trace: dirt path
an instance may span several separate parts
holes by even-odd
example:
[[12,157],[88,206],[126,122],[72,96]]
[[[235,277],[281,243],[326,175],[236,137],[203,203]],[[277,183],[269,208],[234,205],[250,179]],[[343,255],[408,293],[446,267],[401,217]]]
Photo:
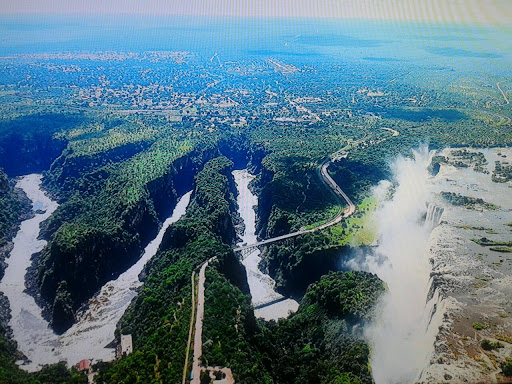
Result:
[[187,345],[185,362],[184,367],[183,373],[182,384],[185,384],[187,379],[188,363],[189,359],[189,355],[192,338],[194,322],[194,318],[196,305],[195,300],[195,271],[193,271],[191,277],[191,286],[192,290],[191,293],[191,316],[189,329],[189,333]]
[[500,82],[497,82],[496,85],[499,90],[501,93],[506,103],[506,104],[510,104],[510,103],[506,95],[503,90],[502,90],[500,86]]
[[202,333],[204,314],[204,299],[205,271],[211,259],[203,264],[200,269],[198,283],[196,315],[195,325],[194,342],[193,364],[192,369],[192,377],[191,384],[200,384],[201,363],[200,359],[202,355]]

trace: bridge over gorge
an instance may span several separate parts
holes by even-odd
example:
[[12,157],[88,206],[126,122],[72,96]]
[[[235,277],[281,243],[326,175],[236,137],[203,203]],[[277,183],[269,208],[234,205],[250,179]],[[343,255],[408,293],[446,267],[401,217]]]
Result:
[[[347,206],[344,210],[340,209],[336,216],[326,223],[310,229],[301,229],[295,232],[260,241],[253,244],[244,244],[233,248],[234,252],[240,252],[243,260],[258,247],[270,244],[309,233],[315,232],[332,226],[355,213],[356,207],[348,196],[337,184],[328,173],[328,168],[332,161],[337,161],[347,157],[350,145],[347,146],[335,153],[328,159],[321,163],[319,170],[320,177],[322,181],[331,191],[342,205],[346,202]],[[391,133],[391,137],[399,136],[399,132],[390,128],[379,128]],[[364,138],[353,144],[357,144],[365,140]],[[388,139],[384,138],[378,142],[381,142]]]
[[[205,271],[209,263],[213,262],[217,257],[213,257],[201,265],[198,275],[197,288],[197,295],[193,295],[196,289],[195,280],[195,272],[193,272],[191,277],[192,285],[192,310],[185,364],[184,365],[182,384],[186,382],[189,363],[188,357],[190,349],[193,349],[192,370],[190,384],[200,384],[200,375],[203,370],[210,374],[218,371],[225,375],[224,383],[231,384],[235,383],[231,369],[227,367],[204,367],[201,365],[202,345],[202,331],[204,316],[204,309]],[[330,176],[327,169],[332,161],[336,161],[347,156],[347,146],[331,156],[332,160],[328,159],[321,163],[319,170],[321,180],[331,191],[342,204],[346,203],[348,206],[341,210],[329,221],[312,229],[302,229],[298,231],[258,242],[253,244],[236,246],[232,249],[236,252],[241,252],[243,259],[251,253],[258,247],[273,243],[305,234],[325,229],[338,223],[344,219],[350,216],[355,212],[356,208],[352,201]],[[287,299],[283,297],[278,297],[267,302],[258,304],[254,309],[260,309]],[[387,128],[382,128],[392,133],[392,136],[399,136],[398,131]]]
[[330,176],[328,172],[328,168],[331,162],[330,160],[325,160],[320,167],[320,175],[321,179],[329,188],[341,203],[346,203],[348,205],[344,210],[340,209],[338,213],[328,222],[310,229],[301,229],[295,232],[260,241],[256,243],[252,244],[237,246],[232,249],[236,252],[241,252],[242,258],[243,260],[258,247],[270,244],[305,234],[310,233],[324,229],[339,223],[341,220],[350,216],[354,213],[356,208],[352,201]]

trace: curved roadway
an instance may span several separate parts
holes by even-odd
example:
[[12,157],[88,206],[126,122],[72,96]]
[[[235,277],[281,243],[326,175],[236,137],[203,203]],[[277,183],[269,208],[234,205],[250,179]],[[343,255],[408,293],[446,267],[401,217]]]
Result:
[[343,219],[349,217],[355,212],[356,208],[352,201],[346,194],[337,184],[328,173],[328,168],[331,162],[330,160],[325,160],[320,167],[320,173],[321,179],[341,202],[346,202],[348,206],[343,210],[340,209],[338,213],[329,221],[312,229],[304,229],[284,235],[265,240],[252,244],[234,248],[235,252],[244,250],[276,242],[301,235],[307,233],[309,233],[325,229],[338,223]]
[[[191,384],[199,384],[201,371],[204,370],[209,372],[220,371],[226,375],[225,382],[229,384],[234,384],[234,379],[230,368],[222,367],[201,367],[202,343],[202,332],[204,316],[204,307],[205,271],[209,263],[215,260],[215,256],[201,265],[198,276],[198,283],[197,296],[195,306],[195,326],[193,338],[193,355]],[[341,220],[350,216],[355,212],[356,207],[351,200],[328,173],[328,168],[331,162],[328,158],[320,166],[320,174],[322,182],[327,185],[340,202],[346,202],[348,206],[343,210],[340,209],[338,213],[328,222],[311,229],[302,229],[298,231],[284,235],[261,241],[254,244],[232,248],[235,252],[244,250],[298,236],[307,233],[318,231],[327,228],[340,222]],[[188,364],[188,359],[193,327],[191,320],[183,379],[185,383]],[[336,158],[343,158],[347,156],[346,150],[350,147],[348,146],[340,150],[341,156],[337,155]],[[194,271],[191,278],[192,282],[192,306],[194,307]],[[392,137],[400,135],[398,131],[388,128],[382,128],[392,133]],[[194,319],[194,308],[192,308],[191,318]]]
[[[344,210],[340,210],[330,221],[311,229],[304,229],[284,235],[275,237],[252,244],[232,248],[235,252],[242,251],[269,244],[304,234],[322,230],[338,223],[343,219],[349,217],[355,212],[356,208],[352,201],[346,194],[337,184],[328,173],[328,168],[331,163],[331,160],[325,160],[320,167],[320,173],[321,179],[330,189],[340,202],[346,202],[347,206]],[[338,152],[342,155],[333,156],[337,159],[343,158],[347,156],[347,152],[345,152],[349,147],[350,145]],[[393,138],[399,135],[399,131],[389,128],[380,128],[391,133]]]

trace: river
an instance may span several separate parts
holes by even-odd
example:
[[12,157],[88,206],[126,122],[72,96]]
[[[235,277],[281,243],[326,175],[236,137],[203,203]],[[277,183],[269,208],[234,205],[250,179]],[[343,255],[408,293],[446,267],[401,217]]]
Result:
[[33,174],[22,177],[16,185],[23,190],[32,202],[35,216],[22,222],[20,229],[13,241],[14,246],[7,260],[7,266],[4,277],[0,283],[0,289],[9,299],[12,317],[10,323],[18,348],[30,360],[21,367],[29,371],[40,369],[42,365],[65,361],[70,365],[78,362],[83,359],[90,359],[107,361],[114,359],[114,349],[105,347],[114,339],[114,332],[117,323],[136,294],[136,289],[142,284],[138,277],[144,266],[156,253],[166,229],[184,215],[190,200],[191,191],[180,198],[171,216],[164,223],[155,239],[149,243],[140,259],[134,265],[115,280],[107,282],[89,302],[87,308],[77,315],[77,321],[67,332],[60,336],[55,334],[41,315],[41,310],[30,295],[25,292],[25,273],[31,262],[31,255],[42,250],[47,241],[37,239],[40,232],[39,225],[51,215],[58,206],[41,189],[41,175]]
[[[260,271],[258,266],[261,260],[260,251],[255,248],[242,262],[246,269],[248,282],[252,299],[252,303],[256,307],[275,301],[281,300],[273,304],[255,310],[255,315],[266,320],[275,320],[288,316],[290,312],[295,312],[298,308],[298,304],[295,300],[285,298],[275,290],[275,281],[268,275]],[[246,170],[235,170],[233,173],[238,192],[237,200],[239,212],[245,226],[244,232],[241,237],[242,241],[237,245],[239,246],[245,243],[249,245],[257,242],[257,237],[255,232],[256,220],[256,216],[255,209],[257,208],[258,200],[257,196],[252,193],[249,188],[249,184],[255,177]]]

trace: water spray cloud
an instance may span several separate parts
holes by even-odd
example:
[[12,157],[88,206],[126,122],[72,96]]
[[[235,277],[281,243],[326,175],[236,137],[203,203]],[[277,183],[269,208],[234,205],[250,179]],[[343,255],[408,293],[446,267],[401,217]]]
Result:
[[[372,344],[373,350],[371,365],[374,378],[377,384],[400,383],[414,382],[428,363],[437,331],[436,324],[431,323],[433,300],[440,300],[436,294],[429,303],[430,277],[431,267],[429,261],[429,238],[433,227],[440,221],[439,209],[428,208],[432,197],[428,168],[433,154],[425,145],[413,152],[413,158],[400,157],[391,165],[396,188],[392,198],[386,201],[376,213],[376,217],[381,233],[379,244],[372,254],[359,261],[357,267],[377,274],[388,285],[388,290],[381,299],[375,320],[366,330],[366,335]],[[380,185],[376,191],[383,197],[383,190],[390,187],[389,183]],[[353,268],[356,262],[352,261]]]

